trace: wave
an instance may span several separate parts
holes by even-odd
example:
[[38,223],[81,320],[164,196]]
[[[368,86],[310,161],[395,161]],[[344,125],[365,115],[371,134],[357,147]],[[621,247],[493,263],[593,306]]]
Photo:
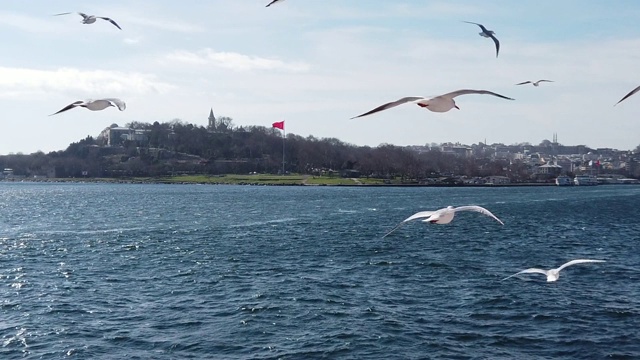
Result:
[[243,227],[256,226],[273,224],[291,222],[298,220],[300,219],[298,218],[293,218],[289,217],[291,218],[286,218],[270,220],[260,221],[256,221],[239,224],[232,224],[231,227]]
[[134,227],[132,228],[115,228],[105,229],[83,230],[38,230],[31,232],[34,234],[50,235],[59,234],[86,235],[97,234],[115,233],[119,233],[135,231],[143,230],[146,228],[140,227]]

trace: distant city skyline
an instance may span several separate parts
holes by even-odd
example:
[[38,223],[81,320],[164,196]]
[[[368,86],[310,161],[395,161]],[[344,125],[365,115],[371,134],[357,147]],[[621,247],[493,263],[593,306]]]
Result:
[[[214,2],[154,0],[98,2],[94,1],[6,1],[0,9],[0,37],[5,55],[0,62],[0,106],[3,110],[0,154],[57,151],[87,136],[96,136],[108,123],[165,122],[175,119],[206,127],[211,106],[216,116],[232,117],[236,126],[265,125],[287,120],[287,133],[335,139],[361,146],[376,146],[387,143],[401,146],[452,141],[469,144],[484,141],[504,144],[540,141],[557,132],[562,143],[633,151],[640,143],[640,94],[613,105],[640,83],[635,71],[640,50],[640,2],[629,0],[606,2],[591,0],[486,1],[366,0],[318,0],[288,1],[266,8],[264,0],[218,0]],[[347,120],[376,106],[406,96],[430,96],[465,88],[489,90],[516,99],[512,101],[481,95],[466,95],[456,99],[457,108],[445,113],[432,113],[410,103],[360,119]],[[77,100],[118,97],[127,103],[126,111],[74,109],[52,117],[48,115]],[[112,18],[122,30],[105,21],[82,25],[80,16],[51,16],[62,12],[79,12]],[[479,27],[463,21],[479,22],[495,32],[501,46],[498,58],[493,40],[479,36]],[[537,86],[516,84],[540,79],[554,80]]]

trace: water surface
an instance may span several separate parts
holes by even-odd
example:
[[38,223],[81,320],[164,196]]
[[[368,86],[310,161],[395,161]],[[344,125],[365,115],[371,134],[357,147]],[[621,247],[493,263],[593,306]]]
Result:
[[[404,359],[449,358],[461,359],[640,358],[640,186],[464,188],[265,187],[238,186],[94,184],[0,183],[0,357],[4,359],[115,358],[166,359],[206,358],[243,359]],[[504,221],[505,226],[476,213],[460,213],[449,226],[411,222],[383,240],[381,236],[413,212],[467,204],[483,205]],[[563,270],[557,283],[547,283],[541,274],[499,280],[527,267],[553,268],[575,258],[605,259],[607,263],[579,265]]]

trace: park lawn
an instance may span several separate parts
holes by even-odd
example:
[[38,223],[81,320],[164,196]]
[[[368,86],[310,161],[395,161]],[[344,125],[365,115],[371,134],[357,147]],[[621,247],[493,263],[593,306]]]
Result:
[[284,176],[280,175],[261,174],[247,175],[228,174],[226,175],[183,175],[155,178],[134,178],[134,181],[149,182],[174,183],[222,184],[233,184],[240,185],[244,184],[267,185],[370,185],[384,184],[383,179],[363,178],[358,178],[357,181],[349,178],[322,176],[317,176],[293,174]]
[[352,180],[348,178],[335,177],[321,176],[309,176],[306,181],[306,185],[355,185],[356,183]]
[[170,177],[165,177],[158,179],[163,182],[178,183],[193,183],[216,184],[253,184],[276,185],[301,185],[305,176],[297,175],[288,175],[284,176],[278,175],[267,175],[263,174],[249,175],[238,175],[230,174],[228,175],[217,176],[203,175],[182,175]]

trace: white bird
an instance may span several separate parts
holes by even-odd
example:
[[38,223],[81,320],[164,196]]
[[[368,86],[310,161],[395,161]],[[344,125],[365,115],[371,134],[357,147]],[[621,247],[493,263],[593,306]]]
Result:
[[358,118],[391,108],[409,102],[413,102],[422,107],[434,112],[447,112],[453,108],[460,109],[455,103],[454,98],[461,95],[472,94],[487,94],[509,100],[514,100],[514,99],[486,90],[479,90],[463,89],[430,98],[419,96],[405,97],[400,99],[380,106],[372,110],[357,116],[350,118],[353,119]]
[[48,116],[51,116],[71,109],[77,107],[83,107],[93,111],[103,110],[109,107],[117,107],[120,111],[124,111],[126,108],[126,104],[122,100],[115,98],[105,98],[105,99],[78,101],[77,101],[65,107],[57,112]]
[[486,27],[481,24],[472,22],[464,21],[466,23],[474,24],[479,26],[482,31],[478,34],[481,36],[486,38],[490,38],[494,41],[496,48],[496,57],[498,57],[499,50],[500,48],[500,44],[498,40],[495,36],[495,32],[490,30],[487,30]]
[[519,85],[528,84],[530,83],[534,86],[538,87],[540,82],[553,82],[555,81],[547,80],[540,80],[533,82],[531,81],[527,81],[516,84],[514,85]]
[[417,219],[424,218],[423,222],[428,222],[432,224],[449,224],[453,219],[456,212],[463,211],[474,211],[488,216],[494,219],[501,224],[504,225],[504,223],[488,210],[479,206],[472,205],[468,206],[462,206],[458,207],[448,206],[448,207],[433,211],[423,211],[416,213],[404,220],[382,237],[384,238],[408,222]]
[[281,1],[285,1],[283,0],[275,0],[271,1],[268,5],[267,3],[266,7],[272,6],[271,5]]
[[638,86],[626,95],[619,101],[614,105],[614,106],[618,104],[624,100],[631,96],[639,91],[640,91],[640,86]]
[[553,282],[559,279],[559,272],[563,269],[569,266],[582,263],[597,263],[606,262],[603,260],[578,259],[570,261],[555,269],[546,270],[535,268],[530,268],[519,272],[501,280],[503,281],[517,275],[525,273],[539,273],[547,276],[547,282]]
[[[113,20],[111,18],[105,17],[99,17],[92,15],[87,15],[83,13],[79,12],[78,13],[79,15],[83,17],[82,23],[85,24],[92,24],[96,22],[96,19],[102,19],[108,21],[118,28],[118,29],[122,30],[120,26]],[[71,12],[65,12],[67,13],[62,13],[56,14],[53,16],[57,16],[71,14]]]

